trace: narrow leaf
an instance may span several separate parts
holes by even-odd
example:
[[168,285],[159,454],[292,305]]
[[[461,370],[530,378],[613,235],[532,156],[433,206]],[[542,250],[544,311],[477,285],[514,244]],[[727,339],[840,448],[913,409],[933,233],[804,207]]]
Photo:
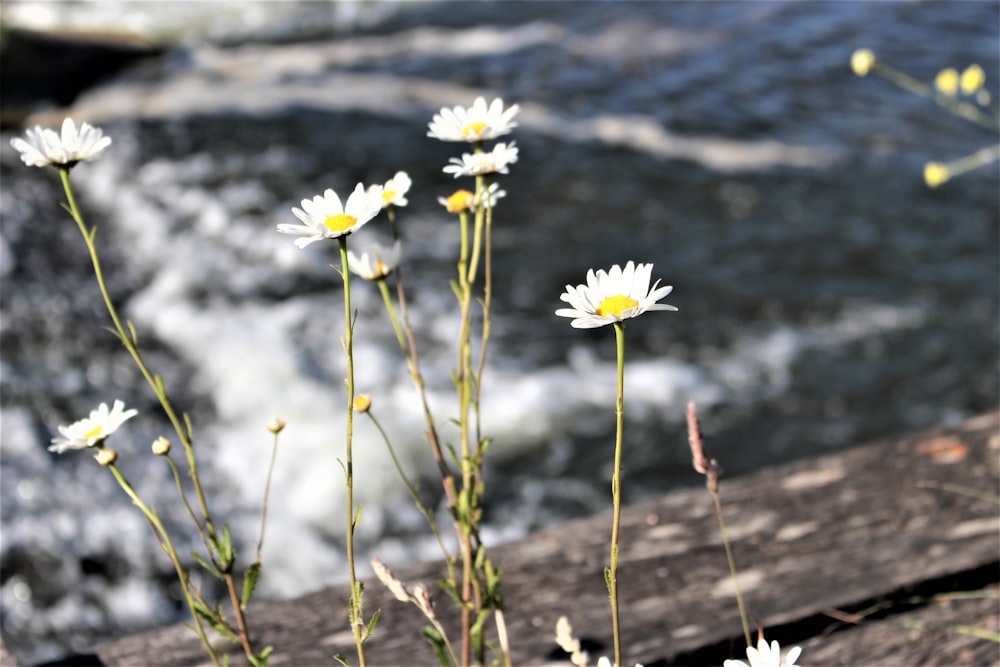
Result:
[[255,562],[249,566],[244,574],[243,589],[240,607],[245,610],[249,602],[256,587],[259,577],[261,569],[261,562]]

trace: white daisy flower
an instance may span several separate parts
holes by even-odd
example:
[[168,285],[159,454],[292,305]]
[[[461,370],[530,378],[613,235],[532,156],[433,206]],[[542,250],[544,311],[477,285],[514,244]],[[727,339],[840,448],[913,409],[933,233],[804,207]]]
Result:
[[495,98],[488,107],[483,97],[477,97],[471,107],[456,106],[452,109],[443,108],[432,118],[427,135],[444,141],[455,141],[476,142],[495,138],[507,134],[518,124],[511,121],[519,111],[519,106],[515,104],[504,111],[502,98]]
[[[598,660],[597,667],[617,667],[608,657],[601,656]],[[643,665],[637,662],[635,667],[643,667]]]
[[293,207],[292,212],[303,224],[279,224],[276,229],[280,232],[300,236],[293,242],[301,249],[314,242],[324,239],[332,239],[351,234],[377,215],[383,209],[382,186],[373,186],[366,191],[365,187],[359,182],[343,206],[340,199],[332,189],[327,189],[322,196],[318,195],[311,199],[301,200],[302,209]]
[[623,270],[617,263],[608,272],[588,270],[586,285],[566,286],[566,291],[559,298],[570,304],[572,308],[561,308],[554,313],[558,316],[575,318],[570,324],[575,328],[594,328],[635,317],[649,310],[678,310],[673,306],[655,303],[672,291],[672,286],[658,287],[659,279],[650,289],[649,284],[653,264],[635,264],[630,260]]
[[78,130],[72,118],[66,118],[62,124],[61,135],[53,130],[37,126],[26,131],[27,140],[17,138],[11,139],[11,145],[20,152],[22,161],[29,166],[46,167],[44,166],[71,167],[81,161],[91,161],[97,158],[112,141],[110,137],[105,137],[102,130],[84,122]]
[[348,263],[349,269],[366,280],[377,280],[387,276],[398,267],[401,257],[401,242],[397,239],[389,249],[385,248],[379,244],[375,243],[365,252],[359,255],[348,249]]
[[495,208],[497,201],[506,195],[506,191],[500,190],[498,183],[492,183],[487,188],[486,192],[477,199],[474,193],[467,190],[461,189],[457,191],[448,197],[439,197],[438,201],[450,213],[459,213],[465,211],[475,211],[480,200],[484,201],[488,208]]
[[494,173],[508,174],[508,166],[518,160],[518,149],[513,141],[508,144],[502,142],[495,145],[491,152],[481,152],[473,154],[463,154],[461,158],[450,158],[450,164],[442,169],[446,173],[452,173],[456,179],[461,176],[473,176]]
[[61,437],[52,439],[52,443],[47,450],[60,453],[73,449],[82,449],[95,446],[99,444],[112,434],[126,421],[138,413],[135,409],[124,410],[124,403],[120,400],[116,400],[110,412],[106,403],[102,403],[99,407],[91,412],[88,418],[82,419],[68,426],[58,426]]
[[723,663],[723,667],[797,667],[795,663],[801,652],[801,648],[796,646],[790,649],[782,661],[780,654],[780,647],[778,641],[772,641],[769,646],[765,639],[760,637],[757,648],[747,647],[747,655],[749,664],[740,660],[728,659]]
[[381,194],[383,201],[383,206],[405,206],[409,203],[405,196],[411,187],[412,181],[405,171],[399,171],[382,186]]

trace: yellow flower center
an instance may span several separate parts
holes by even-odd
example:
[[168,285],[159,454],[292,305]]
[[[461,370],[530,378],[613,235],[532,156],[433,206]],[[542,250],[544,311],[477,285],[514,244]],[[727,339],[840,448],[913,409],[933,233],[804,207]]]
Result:
[[466,190],[459,190],[447,198],[446,209],[448,213],[456,213],[466,210],[471,207],[474,201],[474,194]]
[[101,425],[98,425],[84,435],[85,439],[89,439],[97,437],[102,433],[103,429]]
[[343,232],[354,226],[357,221],[355,217],[342,212],[341,214],[330,216],[325,219],[323,223],[327,228],[334,232]]
[[639,306],[638,302],[631,298],[623,295],[616,295],[607,298],[601,302],[595,312],[599,316],[613,316],[617,318],[621,318],[623,312],[627,310]]
[[392,190],[383,190],[382,194],[384,202],[391,202],[394,198],[396,196],[396,192]]
[[462,131],[462,135],[466,137],[480,137],[487,126],[487,123],[481,122],[473,122],[475,123],[470,123],[463,127]]
[[381,260],[377,260],[375,266],[375,273],[374,271],[376,277],[385,277],[387,274],[387,269],[385,264]]

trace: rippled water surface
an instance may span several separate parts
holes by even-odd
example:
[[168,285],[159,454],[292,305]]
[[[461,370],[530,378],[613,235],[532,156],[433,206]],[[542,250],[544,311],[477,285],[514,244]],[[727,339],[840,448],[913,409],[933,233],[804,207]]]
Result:
[[[921,181],[924,162],[954,159],[997,140],[995,135],[876,78],[859,79],[846,65],[854,49],[867,46],[892,65],[928,81],[942,68],[980,62],[996,92],[998,15],[996,3],[638,3],[378,3],[368,15],[317,3],[260,3],[239,22],[221,9],[192,25],[164,4],[158,26],[179,25],[182,46],[114,78],[78,99],[71,113],[102,125],[115,143],[102,159],[72,172],[88,221],[97,225],[110,288],[179,406],[191,413],[216,515],[228,517],[245,550],[253,549],[259,496],[269,449],[266,418],[285,417],[265,552],[264,596],[288,596],[341,580],[341,357],[342,307],[333,244],[299,250],[273,229],[301,199],[408,171],[416,184],[399,221],[406,239],[406,278],[434,408],[443,424],[455,411],[450,377],[457,309],[449,287],[458,232],[436,201],[456,187],[440,168],[461,149],[426,138],[426,124],[439,107],[495,95],[523,106],[515,134],[522,158],[501,181],[509,196],[496,208],[493,337],[484,398],[484,427],[495,439],[487,480],[488,534],[495,541],[607,508],[614,429],[614,337],[610,330],[579,331],[553,315],[565,284],[583,282],[587,270],[632,260],[653,262],[679,312],[646,314],[627,327],[625,498],[633,500],[693,482],[682,423],[685,403],[698,401],[711,448],[731,475],[792,458],[819,455],[875,437],[961,418],[997,406],[998,203],[996,166],[986,167],[931,192]],[[56,175],[21,165],[5,131],[0,151],[3,185],[0,258],[2,309],[2,595],[4,640],[26,661],[52,658],[118,634],[183,617],[169,568],[119,489],[84,455],[53,456],[44,450],[56,428],[117,397],[142,411],[116,438],[123,470],[180,533],[194,543],[161,465],[143,452],[165,428],[148,389],[109,333],[80,235],[62,209]],[[433,501],[434,484],[411,385],[375,288],[356,285],[358,377],[394,443]],[[373,429],[361,424],[357,452],[363,551],[397,565],[436,555]],[[387,233],[383,219],[351,238],[360,245]],[[84,25],[105,20],[94,7],[66,19]]]

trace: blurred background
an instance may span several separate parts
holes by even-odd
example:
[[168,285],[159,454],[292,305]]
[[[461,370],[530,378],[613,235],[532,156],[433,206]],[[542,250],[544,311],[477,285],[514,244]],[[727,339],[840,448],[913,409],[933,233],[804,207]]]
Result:
[[[248,560],[255,545],[272,416],[285,419],[272,495],[260,596],[288,597],[342,580],[342,298],[335,243],[298,249],[274,226],[294,220],[290,208],[330,187],[341,193],[406,170],[415,184],[398,218],[405,241],[404,277],[433,404],[445,438],[456,409],[451,382],[458,310],[449,286],[458,247],[458,225],[436,201],[462,185],[440,170],[465,147],[426,138],[427,123],[442,106],[469,105],[478,94],[522,105],[513,139],[521,149],[495,213],[493,343],[484,382],[483,427],[494,439],[487,476],[487,540],[495,542],[609,508],[615,389],[614,335],[608,328],[581,332],[553,314],[566,284],[584,282],[587,269],[650,261],[680,312],[647,314],[627,326],[625,498],[628,502],[701,481],[690,469],[683,418],[686,402],[697,402],[709,448],[730,475],[996,409],[998,398],[998,172],[995,163],[932,190],[921,179],[926,161],[950,161],[996,141],[996,135],[875,77],[857,78],[847,63],[857,47],[926,82],[946,67],[983,66],[988,90],[997,93],[1000,6],[986,2],[166,2],[3,2],[0,267],[0,446],[2,509],[0,568],[4,641],[24,663],[49,660],[124,633],[185,618],[171,568],[120,489],[85,453],[55,456],[44,449],[57,428],[118,397],[141,411],[113,440],[124,473],[174,529],[185,552],[196,545],[165,466],[148,452],[153,438],[170,434],[152,395],[111,333],[80,234],[66,212],[56,172],[24,167],[9,141],[31,125],[57,127],[66,114],[99,125],[115,142],[97,162],[75,168],[71,176],[89,224],[95,224],[111,291],[178,406],[190,414],[215,517],[229,522]],[[416,398],[376,288],[355,282],[357,380],[429,504],[440,502]],[[364,506],[359,547],[395,567],[440,555],[391,466],[376,430],[364,419],[358,426],[356,489]],[[384,216],[350,239],[356,249],[389,234]]]

